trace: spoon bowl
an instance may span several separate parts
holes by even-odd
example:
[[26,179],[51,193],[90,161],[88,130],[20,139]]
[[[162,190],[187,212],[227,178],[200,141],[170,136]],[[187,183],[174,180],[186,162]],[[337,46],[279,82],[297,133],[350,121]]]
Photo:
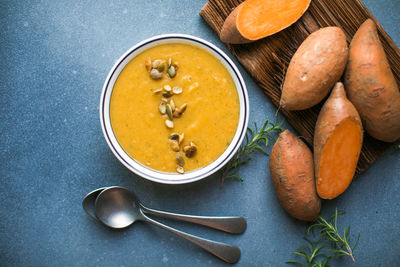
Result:
[[108,187],[101,187],[103,188],[99,188],[88,193],[84,198],[82,202],[82,204],[83,208],[88,215],[94,219],[97,220],[97,217],[95,213],[95,203],[96,199],[101,192],[107,188]]
[[140,205],[139,201],[135,194],[131,191],[123,188],[117,187],[112,187],[105,190],[101,191],[97,197],[95,203],[95,213],[98,219],[108,226],[117,229],[126,227],[130,225],[136,221],[142,219],[143,212],[141,212]]

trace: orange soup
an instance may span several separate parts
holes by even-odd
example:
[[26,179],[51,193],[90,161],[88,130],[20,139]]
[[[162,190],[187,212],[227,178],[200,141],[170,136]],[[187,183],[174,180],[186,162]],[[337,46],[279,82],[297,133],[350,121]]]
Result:
[[225,66],[214,56],[202,48],[187,44],[177,43],[171,43],[154,46],[137,55],[125,66],[115,83],[110,101],[110,114],[113,131],[120,145],[129,156],[147,167],[160,171],[184,173],[206,166],[218,158],[225,150],[232,140],[237,128],[239,117],[239,101],[237,91],[233,80]]

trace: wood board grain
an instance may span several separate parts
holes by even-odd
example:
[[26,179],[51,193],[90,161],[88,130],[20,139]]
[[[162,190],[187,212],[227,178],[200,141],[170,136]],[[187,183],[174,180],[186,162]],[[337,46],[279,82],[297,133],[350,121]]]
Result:
[[[381,25],[360,0],[312,0],[311,5],[302,18],[290,27],[274,35],[249,44],[239,45],[227,45],[228,49],[241,63],[271,100],[274,105],[278,108],[281,91],[281,86],[287,66],[296,50],[308,35],[322,27],[331,26],[340,26],[344,31],[349,43],[359,26],[368,18],[373,19],[377,25],[380,37],[397,82],[400,86],[400,50]],[[224,20],[235,7],[244,0],[209,0],[198,13],[219,36]],[[314,129],[318,114],[323,103],[307,110],[290,112],[281,109],[287,120],[305,141],[312,147]],[[379,141],[365,133],[364,143],[355,175],[360,175],[364,171],[392,144]]]

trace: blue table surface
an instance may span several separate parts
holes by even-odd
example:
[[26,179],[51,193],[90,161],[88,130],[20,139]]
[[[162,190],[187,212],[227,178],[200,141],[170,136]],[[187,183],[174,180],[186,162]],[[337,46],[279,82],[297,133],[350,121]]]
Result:
[[[126,50],[143,39],[162,33],[185,33],[204,38],[222,49],[237,62],[198,14],[206,0],[146,1],[20,1],[2,0],[0,4],[0,178],[0,266],[182,266],[224,265],[221,261],[199,248],[165,231],[140,222],[125,230],[111,230],[89,218],[82,209],[81,202],[86,193],[101,186],[121,185],[134,190],[145,205],[158,209],[198,215],[238,215],[247,218],[248,228],[243,235],[234,236],[194,225],[169,221],[164,222],[194,234],[239,246],[243,252],[238,266],[283,266],[285,261],[294,258],[289,254],[302,244],[306,225],[289,217],[278,203],[268,172],[268,158],[260,155],[239,170],[244,182],[229,181],[219,190],[220,177],[216,175],[192,184],[170,186],[147,181],[131,173],[113,156],[102,135],[98,116],[100,92],[109,69]],[[336,208],[347,211],[339,220],[340,228],[350,224],[353,241],[359,231],[361,235],[355,256],[358,266],[400,266],[400,153],[391,148],[383,155],[337,199],[323,203],[323,214],[330,215]],[[396,0],[365,0],[366,5],[378,19],[396,43],[400,45],[400,2]],[[268,118],[273,120],[276,109],[239,63],[238,65],[247,85],[251,104],[250,122],[262,123]],[[332,263],[338,265],[354,265],[347,257]]]

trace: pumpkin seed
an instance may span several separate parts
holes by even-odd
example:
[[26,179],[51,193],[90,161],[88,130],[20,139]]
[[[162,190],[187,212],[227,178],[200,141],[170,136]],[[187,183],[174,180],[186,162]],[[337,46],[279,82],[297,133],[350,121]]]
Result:
[[183,142],[184,138],[184,133],[182,133],[181,135],[180,133],[178,140],[178,144],[181,144]]
[[161,72],[163,72],[165,70],[165,66],[166,64],[164,60],[158,67],[157,70]]
[[164,89],[163,96],[168,98],[172,96],[172,90],[170,85],[166,85],[162,88]]
[[183,167],[185,162],[184,163],[184,159],[178,154],[176,157],[177,164],[181,167]]
[[171,108],[170,104],[166,104],[166,114],[167,114],[169,119],[172,120],[173,120],[172,108]]
[[173,117],[178,118],[181,116],[181,112],[180,114],[178,107],[177,109],[176,107],[173,113]]
[[197,146],[192,142],[190,142],[190,145],[184,147],[183,150],[185,153],[186,157],[190,158],[194,156],[197,151]]
[[171,78],[175,77],[176,73],[175,67],[171,65],[168,69],[167,73],[168,71],[168,73]]
[[157,59],[158,60],[154,60],[152,63],[152,67],[153,69],[157,69],[157,68],[161,62],[161,60]]
[[187,104],[186,103],[184,104],[179,108],[175,108],[174,113],[173,111],[173,116],[177,118],[181,117],[182,115],[185,111],[187,107]]
[[152,68],[152,64],[151,59],[149,56],[145,62],[145,66],[147,71],[150,72]]
[[179,152],[180,148],[180,147],[177,141],[175,140],[170,140],[170,146],[173,151],[178,152]]
[[174,88],[173,86],[173,90],[172,90],[174,94],[181,94],[183,90],[182,87],[175,86]]
[[[171,111],[174,111],[176,107],[175,108],[175,104],[173,100],[174,99],[171,99],[169,104],[171,107]],[[172,112],[171,113],[172,115]]]
[[171,92],[171,90],[172,90],[170,85],[166,85],[162,88],[167,92]]
[[186,157],[191,158],[194,156],[197,150],[195,148],[191,147],[188,148],[190,149],[187,149],[185,153]]
[[168,99],[163,97],[164,98],[161,98],[162,101],[166,103],[168,102]]
[[167,98],[171,97],[172,95],[172,93],[167,91],[165,91],[165,93],[164,91],[162,95]]
[[160,72],[156,69],[152,69],[150,72],[150,77],[155,80],[158,80],[162,78],[162,73]]
[[173,121],[167,119],[166,121],[165,119],[165,124],[168,128],[172,129],[174,126],[174,125]]
[[180,135],[176,133],[171,133],[169,137],[169,140],[173,140],[178,141],[179,139],[179,137]]
[[182,115],[185,111],[187,107],[187,105],[185,102],[179,109],[180,114]]
[[177,172],[181,174],[185,173],[184,172],[184,168],[180,166],[177,167]]
[[164,115],[165,113],[166,115],[166,105],[163,101],[161,104],[160,102],[159,109],[160,113]]
[[159,89],[153,89],[152,92],[154,93],[158,93],[162,91],[162,88],[157,88]]
[[159,72],[163,72],[165,69],[165,61],[163,60],[158,59],[158,60],[153,61],[152,66],[153,69],[157,69]]
[[168,61],[168,68],[171,66],[172,62],[172,58],[169,58]]

